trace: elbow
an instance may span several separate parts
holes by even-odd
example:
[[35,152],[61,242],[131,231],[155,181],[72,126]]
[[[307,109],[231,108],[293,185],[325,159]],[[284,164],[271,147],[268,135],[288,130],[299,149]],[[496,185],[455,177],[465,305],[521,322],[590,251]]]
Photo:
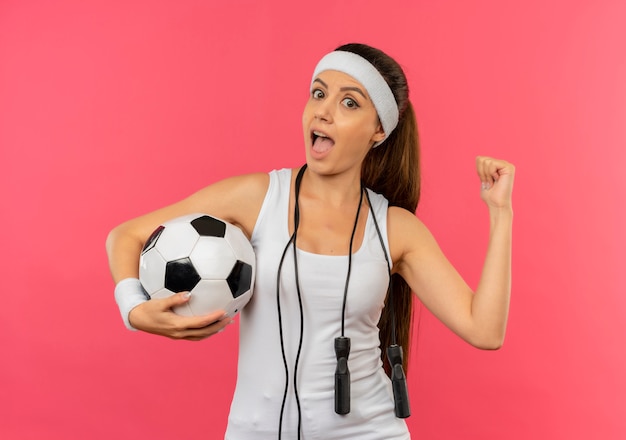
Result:
[[504,332],[496,334],[490,334],[480,335],[475,337],[467,340],[469,343],[476,348],[483,350],[489,351],[493,351],[501,349],[504,343],[505,336]]
[[105,248],[108,255],[110,256],[112,252],[112,250],[119,234],[118,230],[120,226],[113,228],[108,234],[105,241]]
[[123,224],[117,226],[110,230],[106,238],[105,243],[105,249],[107,254],[110,259],[122,240],[127,236],[127,232],[125,229]]
[[474,346],[482,350],[491,351],[495,351],[501,349],[503,345],[504,341],[502,340],[495,340],[476,345]]

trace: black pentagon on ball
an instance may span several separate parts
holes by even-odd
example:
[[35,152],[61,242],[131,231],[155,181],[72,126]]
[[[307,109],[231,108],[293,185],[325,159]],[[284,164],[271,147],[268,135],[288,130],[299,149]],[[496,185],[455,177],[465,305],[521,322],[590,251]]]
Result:
[[165,229],[164,226],[159,226],[159,227],[155,229],[146,242],[141,252],[142,255],[155,246],[157,240],[160,236],[164,229]]
[[237,261],[227,278],[227,282],[234,298],[236,298],[251,289],[252,273],[252,266],[242,261]]
[[165,288],[175,293],[186,291],[191,291],[198,283],[201,279],[189,258],[183,258],[167,262],[165,274]]
[[222,221],[207,215],[192,220],[191,224],[200,236],[205,236],[218,237],[222,238],[225,236],[226,228],[226,224]]

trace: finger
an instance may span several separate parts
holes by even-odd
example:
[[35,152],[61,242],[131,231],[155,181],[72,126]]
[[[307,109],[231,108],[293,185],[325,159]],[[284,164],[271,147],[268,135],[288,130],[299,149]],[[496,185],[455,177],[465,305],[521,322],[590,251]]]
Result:
[[158,307],[162,311],[166,311],[172,309],[189,301],[190,296],[190,292],[182,292],[173,294],[163,298],[153,298],[150,303],[154,304],[155,308]]
[[498,162],[492,159],[487,159],[484,163],[484,173],[489,181],[490,183],[494,183],[498,181],[500,175],[499,172],[499,167]]
[[489,188],[492,184],[494,179],[491,175],[489,168],[489,158],[484,156],[476,156],[476,170],[478,175],[481,182],[481,189],[485,190]]
[[477,171],[482,182],[487,184],[483,186],[489,187],[500,179],[504,175],[513,175],[515,171],[514,165],[504,160],[502,160],[484,156],[477,156],[476,161]]
[[185,327],[191,329],[198,329],[205,328],[212,325],[216,324],[221,323],[225,326],[230,322],[232,322],[232,318],[228,317],[223,310],[219,310],[202,316],[185,317]]
[[220,320],[214,321],[205,326],[194,328],[190,327],[178,332],[175,336],[175,339],[182,339],[194,341],[201,340],[221,332],[225,330],[228,326],[234,322],[232,318],[228,317]]

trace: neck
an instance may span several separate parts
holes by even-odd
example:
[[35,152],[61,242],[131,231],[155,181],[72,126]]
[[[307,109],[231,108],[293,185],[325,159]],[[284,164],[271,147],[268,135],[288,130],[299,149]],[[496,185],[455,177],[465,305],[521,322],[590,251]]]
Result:
[[308,167],[303,177],[302,194],[308,197],[320,200],[335,206],[343,206],[350,203],[356,203],[359,199],[361,195],[361,179],[360,173],[345,173],[330,175],[317,174]]

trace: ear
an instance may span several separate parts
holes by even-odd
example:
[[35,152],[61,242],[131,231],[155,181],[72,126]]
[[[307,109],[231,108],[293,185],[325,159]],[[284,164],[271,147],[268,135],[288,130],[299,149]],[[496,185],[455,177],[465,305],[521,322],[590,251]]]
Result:
[[382,141],[385,137],[385,133],[382,126],[379,121],[378,125],[377,123],[377,128],[371,139],[372,142],[375,143]]

